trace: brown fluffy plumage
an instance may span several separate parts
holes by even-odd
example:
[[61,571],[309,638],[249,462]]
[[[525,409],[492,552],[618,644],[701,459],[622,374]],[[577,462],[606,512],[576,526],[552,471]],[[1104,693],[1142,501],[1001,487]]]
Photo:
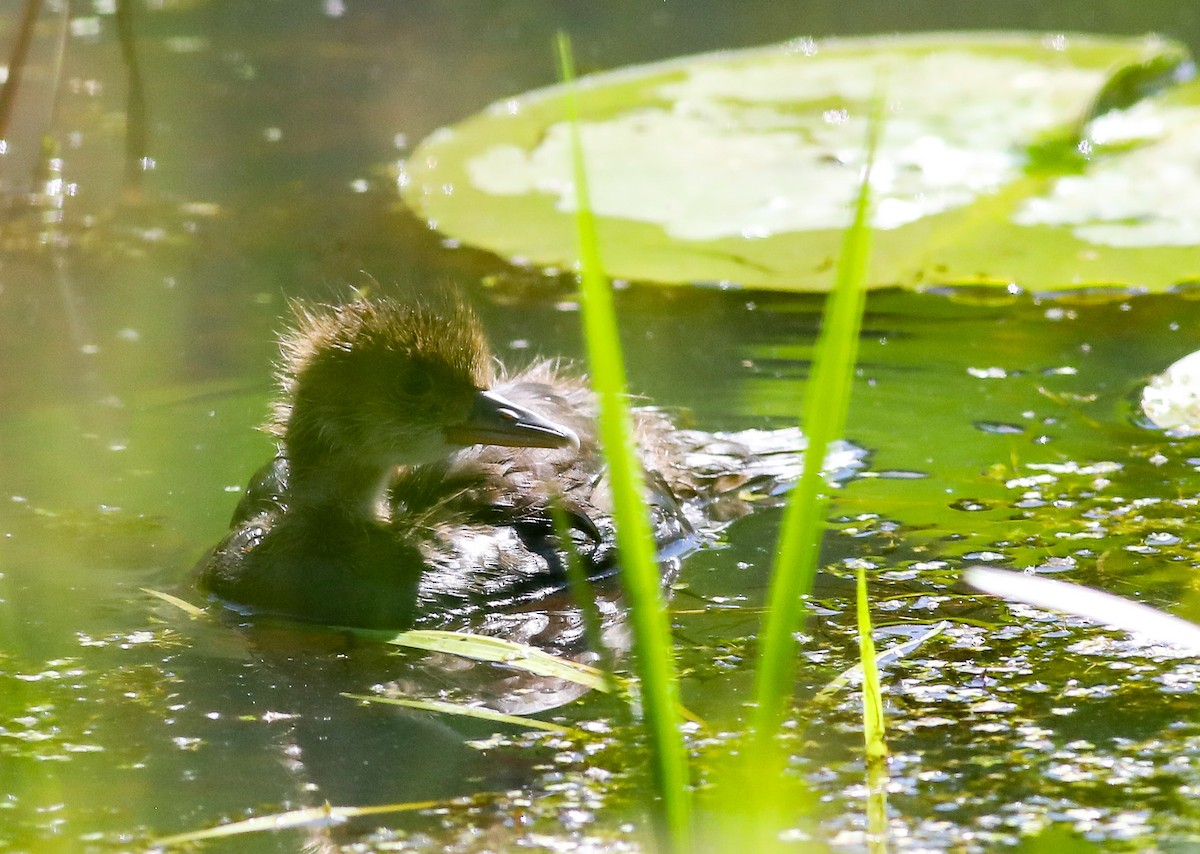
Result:
[[[235,611],[272,613],[329,624],[385,628],[474,626],[560,652],[578,648],[583,632],[577,610],[563,599],[565,557],[550,517],[554,502],[565,510],[573,545],[594,579],[610,575],[615,557],[605,465],[596,437],[594,400],[583,379],[551,361],[511,373],[496,368],[474,314],[459,300],[430,305],[383,300],[358,300],[342,305],[297,309],[295,327],[281,337],[280,397],[268,428],[280,439],[279,455],[256,475],[234,514],[229,532],[199,566],[200,586]],[[648,502],[659,547],[677,552],[750,506],[739,494],[745,487],[766,494],[795,475],[801,441],[797,430],[723,435],[678,430],[664,412],[646,406],[633,410],[635,437],[646,472]],[[475,416],[480,400],[543,425],[497,444],[467,444],[452,427]]]
[[385,363],[396,354],[413,359],[420,366],[432,367],[481,389],[492,385],[494,364],[485,335],[474,312],[462,300],[447,296],[437,303],[426,303],[360,299],[335,306],[314,306],[293,300],[293,325],[280,336],[281,359],[276,369],[281,394],[274,405],[267,430],[281,439],[285,436],[293,405],[307,376],[316,383],[322,379],[308,374],[312,371],[333,373],[347,358],[361,365],[370,359]]

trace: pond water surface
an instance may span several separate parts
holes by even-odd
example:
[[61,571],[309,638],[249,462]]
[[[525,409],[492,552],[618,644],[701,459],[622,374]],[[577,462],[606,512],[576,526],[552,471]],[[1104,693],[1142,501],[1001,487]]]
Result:
[[[5,221],[0,263],[0,849],[28,851],[144,850],[157,837],[307,806],[446,801],[434,809],[371,817],[329,835],[309,829],[210,843],[215,850],[294,851],[306,842],[395,850],[580,850],[647,845],[640,743],[622,702],[596,693],[540,716],[581,727],[585,735],[562,736],[354,703],[339,692],[368,693],[399,665],[372,646],[326,637],[322,650],[189,617],[142,591],[145,587],[185,595],[190,567],[221,535],[244,482],[272,450],[263,433],[277,331],[291,297],[334,298],[372,278],[418,290],[456,281],[477,308],[502,359],[582,355],[571,283],[448,244],[399,204],[392,168],[422,136],[501,97],[552,81],[552,33],[569,27],[585,70],[795,36],[978,26],[1164,32],[1197,46],[1200,21],[1185,5],[992,4],[967,19],[959,4],[930,3],[901,21],[831,5],[623,2],[566,12],[552,3],[327,3],[165,3],[133,16],[148,105],[148,145],[135,188],[125,171],[126,76],[111,14],[81,15],[71,25],[56,112],[33,71],[11,132],[13,159],[0,176],[11,195],[30,181],[13,162],[47,130],[60,147],[63,186]],[[847,437],[870,452],[869,471],[837,490],[813,619],[805,626],[790,770],[810,780],[823,841],[852,850],[862,846],[864,795],[857,697],[850,689],[813,697],[858,657],[852,615],[853,569],[866,562],[882,648],[950,624],[884,672],[892,774],[889,818],[896,850],[990,850],[1051,829],[1119,848],[1200,843],[1198,667],[1191,659],[1068,619],[972,595],[956,581],[967,564],[1039,569],[1200,619],[1194,515],[1200,446],[1145,429],[1133,404],[1144,381],[1200,343],[1200,302],[1191,291],[1168,295],[1090,294],[1043,302],[1027,295],[881,291],[870,297]],[[794,424],[822,303],[811,296],[633,286],[618,295],[631,386],[656,404],[683,409],[705,430]],[[685,560],[672,603],[686,706],[706,722],[692,736],[700,770],[746,713],[756,633],[780,514],[770,508],[734,523],[720,545]],[[56,10],[47,8],[33,57],[54,56]],[[10,8],[2,20],[10,38],[18,15]],[[436,687],[455,697],[453,673]]]

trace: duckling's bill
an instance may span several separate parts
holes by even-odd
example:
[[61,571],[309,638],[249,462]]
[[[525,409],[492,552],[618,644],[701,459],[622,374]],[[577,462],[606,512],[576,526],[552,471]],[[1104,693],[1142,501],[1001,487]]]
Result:
[[579,438],[573,430],[549,420],[491,391],[479,391],[476,395],[471,413],[464,422],[446,427],[444,433],[449,442],[460,445],[485,444],[516,447],[560,448],[579,448]]

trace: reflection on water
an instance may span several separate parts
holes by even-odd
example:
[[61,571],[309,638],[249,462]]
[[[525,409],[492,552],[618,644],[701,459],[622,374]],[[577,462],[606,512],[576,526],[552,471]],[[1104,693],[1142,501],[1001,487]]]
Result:
[[[806,29],[843,32],[929,25],[878,9],[806,8],[803,22],[787,4],[690,5],[626,2],[602,11],[494,0],[468,12],[451,3],[167,3],[135,20],[148,100],[149,157],[140,200],[124,195],[126,77],[111,16],[76,10],[51,127],[62,163],[54,198],[7,215],[0,239],[0,844],[26,850],[100,850],[298,806],[477,796],[439,814],[377,817],[356,827],[433,850],[549,838],[566,848],[590,837],[632,845],[643,797],[633,779],[643,764],[622,702],[594,693],[546,716],[579,727],[581,735],[520,734],[505,726],[355,703],[339,692],[364,693],[410,673],[429,679],[416,654],[393,655],[335,634],[326,646],[190,619],[140,591],[177,588],[204,549],[219,538],[244,482],[272,447],[250,428],[266,416],[275,333],[290,296],[330,296],[365,273],[417,289],[449,278],[466,286],[504,360],[581,353],[569,284],[452,247],[399,207],[388,167],[426,133],[505,95],[549,82],[552,31],[568,23],[585,62],[599,68],[693,50],[777,40]],[[799,696],[807,701],[856,656],[846,604],[859,561],[871,568],[882,646],[917,635],[943,617],[956,624],[885,673],[894,760],[894,819],[916,845],[1011,844],[1030,825],[1057,822],[1104,840],[1200,833],[1183,798],[1199,783],[1184,757],[1196,753],[1193,665],[1075,623],[969,596],[955,582],[966,562],[1044,568],[1200,618],[1192,577],[1200,558],[1189,535],[1197,462],[1193,447],[1140,427],[1131,404],[1144,379],[1196,347],[1200,303],[1184,295],[1040,303],[1020,295],[987,305],[968,295],[877,294],[870,300],[849,436],[872,452],[873,473],[839,490],[813,621],[805,628]],[[618,298],[633,385],[656,404],[685,408],[704,430],[784,425],[797,410],[820,305],[808,297],[633,287]],[[706,722],[693,733],[701,754],[733,727],[748,700],[756,630],[778,517],[771,510],[737,521],[722,544],[684,561],[673,600],[687,706]],[[814,701],[785,744],[825,797],[825,827],[853,845],[862,783],[852,694]],[[1115,19],[1097,23],[1091,4],[1013,5],[984,12],[930,7],[938,25],[987,24],[1140,31],[1151,26],[1196,42],[1164,9],[1108,9]],[[250,839],[240,850],[296,850],[296,835]],[[38,139],[49,114],[32,110],[17,124]]]

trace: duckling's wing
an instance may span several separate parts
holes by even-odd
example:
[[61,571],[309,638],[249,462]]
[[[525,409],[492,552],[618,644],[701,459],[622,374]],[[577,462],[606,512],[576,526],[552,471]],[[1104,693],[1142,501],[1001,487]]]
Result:
[[[518,523],[501,525],[483,524],[445,526],[433,531],[421,545],[427,568],[420,581],[419,596],[422,612],[433,615],[440,621],[454,621],[482,611],[497,612],[542,599],[566,588],[566,558],[551,528],[540,529]],[[573,536],[571,547],[576,549],[589,575],[597,577],[612,566],[614,555],[608,543],[600,543],[581,536]]]

